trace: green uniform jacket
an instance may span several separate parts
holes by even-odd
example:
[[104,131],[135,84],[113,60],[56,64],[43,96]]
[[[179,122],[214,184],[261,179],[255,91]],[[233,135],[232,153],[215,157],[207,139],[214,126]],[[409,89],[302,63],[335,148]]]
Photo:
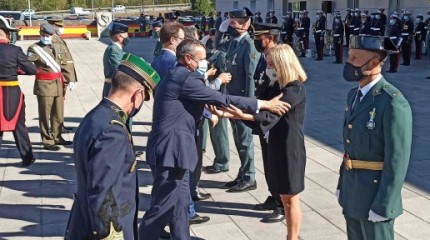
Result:
[[111,42],[107,48],[106,49],[104,53],[103,59],[104,73],[105,78],[112,78],[112,77],[120,63],[122,58],[125,53],[118,45],[112,42]]
[[[66,51],[62,45],[54,45],[48,46],[38,42],[29,47],[27,55],[29,60],[35,64],[39,71],[43,73],[49,73],[53,71],[40,56],[36,53],[35,48],[36,45],[42,47],[45,52],[52,56],[62,69],[60,61],[61,57],[59,56]],[[36,80],[34,86],[34,94],[38,96],[47,97],[54,97],[63,96],[63,84],[60,78],[53,80],[38,79],[36,74]]]
[[54,34],[52,37],[52,41],[53,45],[61,45],[60,49],[64,50],[58,54],[59,62],[61,67],[61,71],[64,77],[65,82],[66,84],[70,82],[77,82],[77,77],[73,58],[71,54],[65,41],[58,36],[58,35]]
[[[373,211],[379,215],[389,219],[394,219],[403,213],[401,191],[406,175],[410,157],[412,137],[412,112],[409,104],[399,90],[382,78],[364,97],[351,115],[351,107],[357,92],[357,88],[352,89],[348,95],[343,128],[343,139],[345,153],[355,160],[384,162],[383,171],[353,169],[345,170],[343,162],[340,168],[340,176],[337,188],[340,190],[339,202],[343,209],[343,214],[349,217],[362,220],[368,219],[369,210]],[[367,126],[371,116],[371,112],[375,112],[374,123],[374,128]]]

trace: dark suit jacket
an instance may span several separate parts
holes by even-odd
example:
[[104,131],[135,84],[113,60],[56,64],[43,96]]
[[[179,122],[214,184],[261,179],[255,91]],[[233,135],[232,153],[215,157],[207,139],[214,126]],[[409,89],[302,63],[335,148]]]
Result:
[[195,141],[196,124],[202,115],[204,104],[223,105],[227,105],[232,104],[249,112],[255,113],[257,109],[257,99],[225,95],[206,86],[202,75],[196,72],[190,72],[187,68],[180,64],[178,66],[170,70],[168,77],[157,86],[154,99],[153,118],[152,130],[149,135],[147,146],[147,161],[150,166],[162,166],[194,170],[198,159],[197,151]]
[[164,77],[168,75],[168,70],[175,66],[176,60],[176,56],[170,52],[166,50],[163,49],[158,56],[154,60],[151,65],[161,77],[162,81]]

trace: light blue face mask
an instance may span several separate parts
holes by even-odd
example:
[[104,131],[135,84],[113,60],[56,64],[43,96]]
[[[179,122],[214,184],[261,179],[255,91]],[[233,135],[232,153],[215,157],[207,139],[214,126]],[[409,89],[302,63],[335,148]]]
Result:
[[41,35],[40,40],[44,45],[51,45],[52,43],[52,38],[50,37],[42,36]]
[[206,60],[202,60],[198,62],[199,65],[197,69],[195,70],[198,72],[203,76],[204,76],[208,69],[208,65]]

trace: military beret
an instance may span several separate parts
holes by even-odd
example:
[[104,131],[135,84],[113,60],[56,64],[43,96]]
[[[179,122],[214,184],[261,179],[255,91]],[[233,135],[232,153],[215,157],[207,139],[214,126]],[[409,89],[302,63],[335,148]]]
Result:
[[395,19],[393,18],[398,19],[399,16],[397,16],[399,15],[394,13],[389,17],[391,18]]
[[47,18],[47,21],[51,24],[63,27],[64,25],[64,19],[60,16],[51,16]]
[[110,27],[109,30],[112,34],[119,33],[127,33],[128,31],[128,26],[124,24],[115,22],[113,22]]
[[277,35],[280,33],[280,29],[281,29],[277,24],[263,23],[253,23],[254,29],[254,36],[257,36],[263,34]]
[[[148,93],[152,92],[160,81],[160,77],[158,73],[152,68],[150,64],[143,59],[130,53],[126,53],[123,57],[121,62],[117,69],[117,70],[122,72],[128,75],[143,85],[146,89]],[[151,95],[147,94],[145,97],[145,100],[149,100]]]
[[1,16],[0,17],[0,29],[4,30],[13,31],[18,31],[19,29],[12,27],[9,22],[5,17]]
[[246,7],[244,7],[240,9],[236,9],[229,11],[229,17],[232,18],[245,18],[253,16],[252,12]]
[[271,13],[275,13],[275,10],[271,9],[273,10],[268,11]]
[[351,36],[350,39],[350,43],[349,48],[352,49],[359,49],[366,50],[370,51],[383,52],[387,54],[393,54],[398,53],[398,50],[395,45],[389,37],[375,36]]
[[152,23],[152,27],[162,27],[162,22],[161,21],[157,21]]
[[260,15],[261,13],[262,12],[258,11],[254,13],[257,15]]
[[51,24],[47,23],[42,23],[40,26],[40,31],[51,35],[55,34],[55,29]]

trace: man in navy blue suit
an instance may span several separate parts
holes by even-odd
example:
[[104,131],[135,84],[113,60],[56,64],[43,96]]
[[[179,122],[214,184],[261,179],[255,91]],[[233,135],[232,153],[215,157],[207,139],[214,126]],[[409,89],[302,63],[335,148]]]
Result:
[[161,51],[158,57],[155,58],[151,65],[157,72],[163,80],[163,77],[168,75],[168,70],[174,67],[176,63],[176,49],[179,44],[183,41],[185,36],[184,32],[184,28],[182,24],[171,22],[173,23],[168,23],[164,25],[160,31],[160,41],[162,45]]
[[197,122],[201,117],[205,104],[221,106],[235,105],[251,113],[265,109],[280,114],[288,110],[290,106],[286,103],[279,101],[279,96],[269,101],[263,101],[252,98],[225,95],[206,86],[202,75],[195,71],[199,66],[199,62],[206,59],[206,51],[204,45],[195,39],[186,39],[178,47],[176,53],[178,63],[176,67],[169,70],[169,76],[163,80],[157,87],[154,99],[153,118],[152,130],[149,135],[147,146],[147,162],[151,167],[154,178],[150,208],[145,214],[139,229],[139,238],[146,240],[157,240],[165,226],[169,223],[172,239],[178,239],[185,240],[190,239],[188,215],[188,209],[190,192],[189,185],[189,171],[194,169],[198,160],[198,154],[196,144],[189,144],[194,142]]

